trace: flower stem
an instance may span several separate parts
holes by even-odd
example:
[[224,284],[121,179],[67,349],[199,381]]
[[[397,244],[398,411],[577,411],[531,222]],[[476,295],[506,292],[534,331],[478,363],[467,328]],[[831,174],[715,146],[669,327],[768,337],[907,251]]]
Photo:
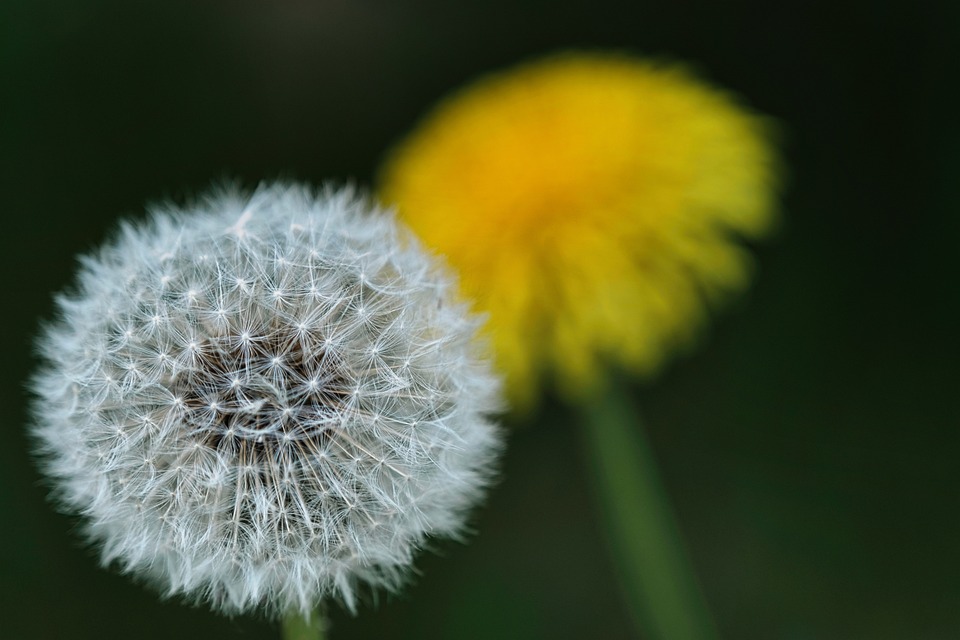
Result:
[[627,389],[612,382],[609,392],[584,406],[584,435],[591,460],[596,491],[604,513],[611,547],[631,612],[644,637],[654,640],[684,640],[717,639],[718,634],[696,580],[666,493],[661,482],[655,460],[644,433],[638,410]]
[[315,610],[307,620],[299,611],[291,611],[284,618],[282,622],[282,636],[283,640],[324,640],[325,636],[325,627],[323,617]]

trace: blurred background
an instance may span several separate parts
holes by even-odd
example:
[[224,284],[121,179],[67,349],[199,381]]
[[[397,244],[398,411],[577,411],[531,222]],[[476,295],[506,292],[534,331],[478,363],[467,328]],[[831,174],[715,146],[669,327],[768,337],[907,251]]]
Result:
[[[0,162],[4,302],[0,476],[0,638],[272,638],[276,627],[253,617],[228,619],[169,600],[97,564],[95,554],[78,540],[75,520],[53,512],[28,453],[25,381],[33,367],[32,340],[40,320],[52,312],[51,294],[70,283],[77,254],[98,245],[120,216],[141,216],[144,202],[195,195],[215,179],[235,178],[249,186],[273,177],[371,184],[382,156],[439,98],[483,73],[566,48],[614,49],[689,62],[707,79],[740,95],[748,105],[779,120],[789,173],[781,232],[758,248],[756,285],[718,317],[697,352],[673,362],[658,379],[636,386],[649,433],[703,588],[725,639],[960,638],[960,441],[957,246],[960,239],[960,104],[958,100],[960,4],[947,2],[633,0],[336,1],[168,0],[164,2],[5,0],[0,5]],[[472,520],[477,533],[467,545],[446,542],[419,558],[416,580],[399,595],[381,595],[353,617],[333,607],[330,638],[630,638],[632,633],[587,484],[579,434],[562,406],[551,401],[524,422],[513,418],[501,482]]]

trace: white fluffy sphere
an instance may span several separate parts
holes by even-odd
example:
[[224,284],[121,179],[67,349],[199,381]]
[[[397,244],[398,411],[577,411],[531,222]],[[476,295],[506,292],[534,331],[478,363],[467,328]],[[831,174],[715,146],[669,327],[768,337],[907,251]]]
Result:
[[478,323],[455,298],[450,278],[390,216],[347,193],[274,183],[248,195],[226,188],[188,209],[157,208],[147,223],[123,225],[115,239],[82,263],[75,290],[58,298],[59,315],[39,340],[44,365],[35,377],[34,430],[42,465],[66,511],[81,514],[87,534],[102,550],[103,561],[147,578],[169,594],[181,594],[230,614],[260,607],[273,614],[310,611],[322,598],[334,595],[353,609],[357,585],[394,588],[428,536],[455,535],[488,484],[501,438],[488,416],[499,407],[499,383],[474,339]]

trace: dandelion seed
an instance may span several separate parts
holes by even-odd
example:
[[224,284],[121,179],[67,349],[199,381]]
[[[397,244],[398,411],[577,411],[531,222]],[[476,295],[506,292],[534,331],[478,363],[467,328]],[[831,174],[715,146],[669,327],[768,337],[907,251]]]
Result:
[[[181,595],[230,614],[261,607],[277,616],[295,610],[306,616],[321,599],[334,597],[353,609],[361,586],[395,588],[403,581],[415,553],[430,536],[457,535],[488,484],[501,439],[489,416],[499,408],[499,384],[474,339],[479,322],[453,301],[450,278],[393,219],[346,192],[277,184],[262,187],[250,197],[229,189],[212,195],[194,209],[159,208],[147,224],[124,224],[116,239],[82,264],[74,290],[58,299],[60,317],[46,328],[39,344],[44,364],[34,378],[33,431],[43,467],[64,510],[82,515],[87,536],[100,547],[103,560],[154,583],[167,595]],[[382,384],[390,376],[409,381],[402,387]]]

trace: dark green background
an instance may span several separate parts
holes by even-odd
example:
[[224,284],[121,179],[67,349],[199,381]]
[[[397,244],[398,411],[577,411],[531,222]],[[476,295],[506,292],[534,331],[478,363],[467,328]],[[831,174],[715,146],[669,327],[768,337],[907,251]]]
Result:
[[[782,230],[757,250],[759,273],[754,288],[719,316],[698,352],[674,362],[659,379],[638,387],[650,434],[702,583],[726,639],[960,638],[960,509],[957,333],[960,145],[956,3],[655,0],[618,4],[606,1],[491,0],[470,2],[174,0],[168,2],[4,0],[0,4],[0,220],[3,287],[0,473],[0,638],[271,638],[274,627],[252,618],[231,619],[156,598],[153,592],[99,566],[75,534],[76,521],[53,512],[27,454],[25,400],[36,323],[51,312],[50,294],[69,283],[76,255],[98,244],[120,215],[138,215],[145,201],[194,195],[215,178],[234,177],[251,186],[261,178],[333,179],[369,185],[382,154],[442,95],[482,73],[566,47],[613,48],[683,60],[781,123],[789,176]],[[502,480],[474,521],[478,533],[468,545],[444,543],[418,560],[419,577],[400,596],[382,596],[354,618],[334,608],[332,638],[631,638],[587,485],[579,435],[565,410],[549,402],[534,419],[513,424]]]

